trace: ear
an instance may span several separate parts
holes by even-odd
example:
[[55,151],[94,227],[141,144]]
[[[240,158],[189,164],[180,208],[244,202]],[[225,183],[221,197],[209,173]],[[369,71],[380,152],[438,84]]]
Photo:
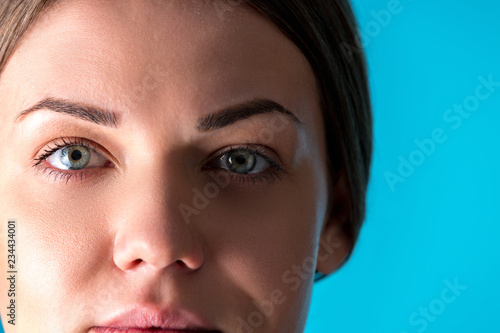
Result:
[[348,258],[353,248],[354,244],[352,237],[346,231],[346,227],[349,222],[349,211],[350,203],[349,188],[347,185],[347,178],[343,169],[337,174],[337,178],[332,183],[329,190],[329,197],[331,201],[323,225],[320,237],[320,242],[318,250],[317,264],[316,268],[318,272],[328,275],[340,268]]

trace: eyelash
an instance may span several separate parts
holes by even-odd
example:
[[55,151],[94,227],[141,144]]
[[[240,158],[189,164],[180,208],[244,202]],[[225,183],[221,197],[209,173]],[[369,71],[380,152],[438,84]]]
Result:
[[[217,172],[224,172],[228,174],[232,182],[242,185],[250,184],[255,185],[264,183],[273,184],[277,179],[281,180],[281,176],[287,174],[284,166],[268,156],[266,147],[261,146],[240,145],[238,146],[231,146],[226,148],[204,163],[203,169],[213,170],[214,169],[206,166],[207,164],[221,158],[232,151],[238,150],[252,153],[264,159],[271,167],[259,173],[251,174],[238,174],[222,168],[218,168]],[[34,158],[33,165],[37,173],[47,173],[47,177],[54,177],[54,181],[59,181],[67,183],[71,180],[79,180],[82,182],[95,171],[89,171],[98,168],[93,168],[78,170],[67,170],[63,171],[44,165],[45,160],[59,150],[71,146],[82,146],[88,148],[94,153],[105,156],[98,147],[87,140],[82,138],[62,138],[50,142],[52,146],[48,145],[40,155]]]
[[49,167],[44,165],[43,162],[52,155],[59,150],[71,146],[82,146],[88,148],[94,153],[106,156],[106,154],[101,153],[97,146],[94,145],[89,141],[82,138],[60,138],[59,140],[62,144],[55,140],[50,143],[52,146],[48,145],[41,154],[39,157],[34,158],[33,166],[38,174],[39,172],[47,174],[47,178],[54,177],[54,181],[59,181],[67,183],[71,180],[79,180],[82,182],[95,171],[91,169],[73,170],[66,170],[64,171]]
[[[228,171],[230,170],[221,169],[217,172],[224,172],[228,174],[232,182],[244,185],[251,183],[251,185],[255,185],[264,183],[273,184],[277,179],[281,181],[281,176],[287,175],[287,172],[282,164],[277,163],[274,159],[268,156],[266,148],[258,145],[253,148],[248,145],[242,145],[238,146],[231,146],[226,148],[221,152],[218,153],[215,157],[211,157],[207,163],[221,158],[226,154],[232,151],[238,150],[252,153],[264,159],[271,167],[259,173],[251,174],[239,174]],[[203,167],[207,170],[211,168]]]

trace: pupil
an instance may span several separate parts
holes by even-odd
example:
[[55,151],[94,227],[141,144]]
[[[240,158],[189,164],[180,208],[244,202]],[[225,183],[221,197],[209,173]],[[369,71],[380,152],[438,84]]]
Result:
[[237,164],[245,164],[246,160],[246,158],[244,156],[240,155],[238,155],[235,160]]
[[82,153],[80,151],[76,150],[71,153],[71,158],[76,161],[80,160],[82,157]]

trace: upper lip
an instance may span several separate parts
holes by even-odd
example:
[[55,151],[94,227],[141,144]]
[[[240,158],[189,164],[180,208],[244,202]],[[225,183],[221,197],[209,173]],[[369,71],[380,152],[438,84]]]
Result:
[[194,314],[185,310],[171,308],[162,310],[151,306],[132,306],[132,307],[122,310],[115,314],[101,325],[97,326],[103,328],[128,329],[156,329],[185,331],[216,332],[220,332],[205,320]]

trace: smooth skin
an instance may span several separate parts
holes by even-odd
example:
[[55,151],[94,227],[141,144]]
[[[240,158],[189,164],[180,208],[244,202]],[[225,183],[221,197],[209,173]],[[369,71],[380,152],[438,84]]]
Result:
[[[317,85],[312,69],[302,53],[275,26],[254,10],[242,5],[224,6],[203,1],[62,1],[48,11],[30,29],[0,75],[0,157],[0,215],[3,239],[0,244],[0,272],[7,272],[7,220],[14,218],[17,222],[16,326],[8,325],[6,316],[8,280],[0,278],[0,313],[6,332],[90,332],[120,311],[137,305],[156,309],[181,309],[193,313],[221,332],[246,332],[242,321],[256,332],[303,332],[307,316],[315,269],[329,274],[339,267],[352,245],[338,230],[345,213],[328,214],[328,201],[344,202],[347,196],[342,179],[336,188],[328,189],[324,133]],[[256,98],[267,98],[283,105],[301,121],[301,125],[279,111],[254,115],[225,127],[203,132],[197,129],[198,120],[218,110]],[[81,170],[58,170],[46,160],[35,167],[35,160],[49,147],[67,142],[89,142],[99,153],[91,167]],[[254,154],[263,167],[260,173],[235,175],[216,159],[227,147],[258,147],[287,172],[272,177],[273,167]],[[56,98],[102,109],[116,114],[117,126],[105,126],[43,108],[18,118],[18,114],[46,98]],[[213,180],[208,171],[231,182],[209,198],[207,206],[195,208],[194,199]],[[257,306],[273,298],[275,302],[272,314]],[[197,209],[189,215],[181,207]]]

